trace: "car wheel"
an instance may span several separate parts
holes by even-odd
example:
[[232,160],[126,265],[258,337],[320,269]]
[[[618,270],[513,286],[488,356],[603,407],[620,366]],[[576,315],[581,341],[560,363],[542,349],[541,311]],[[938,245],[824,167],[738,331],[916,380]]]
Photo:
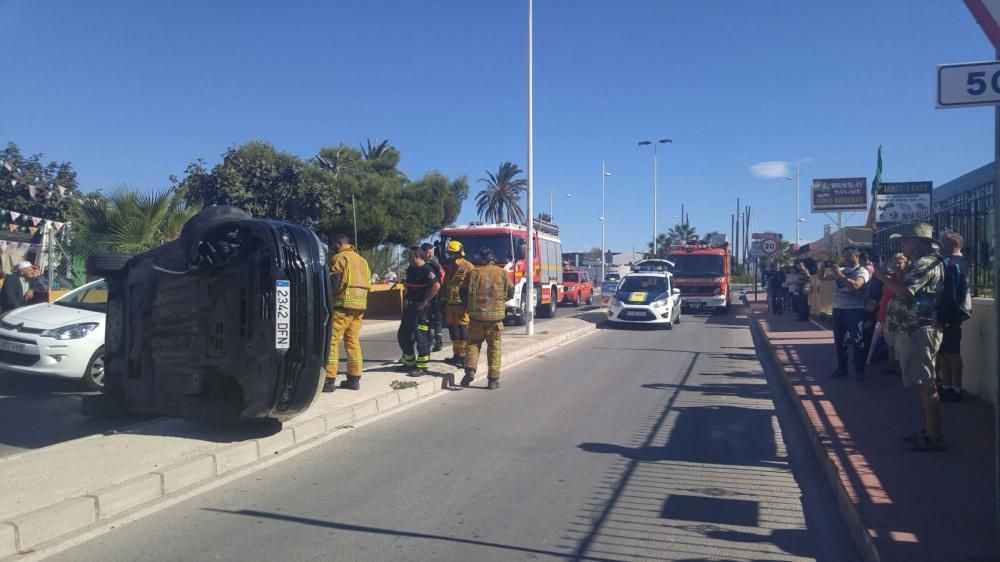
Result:
[[680,323],[682,318],[682,310],[680,306],[676,307],[676,314],[675,318],[674,323]]
[[672,330],[673,328],[674,322],[672,319],[671,321],[664,325],[663,325],[666,330]]
[[519,314],[514,317],[513,321],[514,325],[518,326],[522,326],[526,324],[527,320],[528,309],[527,298],[527,294],[526,288],[521,291],[521,304]]
[[192,264],[198,263],[200,254],[200,247],[207,235],[215,228],[225,224],[248,220],[252,218],[248,213],[236,207],[228,206],[214,206],[203,210],[187,221],[182,229],[180,240],[188,261]]
[[99,253],[88,256],[86,260],[86,268],[88,275],[95,277],[112,277],[120,274],[132,256],[120,254],[107,254]]
[[589,306],[593,304],[593,293],[591,292],[585,302],[586,305]]
[[578,293],[574,296],[572,303],[573,307],[578,307],[580,303],[580,297]]
[[105,366],[104,363],[104,347],[102,346],[93,354],[88,362],[86,369],[81,380],[88,389],[95,391],[101,391],[104,387]]

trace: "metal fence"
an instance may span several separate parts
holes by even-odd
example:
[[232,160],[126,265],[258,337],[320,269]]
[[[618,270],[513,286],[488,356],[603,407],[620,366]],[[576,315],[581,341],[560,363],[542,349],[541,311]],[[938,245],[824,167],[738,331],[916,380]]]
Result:
[[[993,197],[991,192],[988,196],[967,200],[919,219],[932,225],[937,238],[943,232],[957,232],[964,238],[963,254],[969,266],[968,279],[973,296],[987,297],[992,296],[993,288],[994,268],[992,264],[994,243],[992,243],[993,223],[995,215],[993,211]],[[875,253],[888,257],[899,252],[899,240],[890,240],[890,235],[899,231],[903,224],[877,229],[872,236]]]

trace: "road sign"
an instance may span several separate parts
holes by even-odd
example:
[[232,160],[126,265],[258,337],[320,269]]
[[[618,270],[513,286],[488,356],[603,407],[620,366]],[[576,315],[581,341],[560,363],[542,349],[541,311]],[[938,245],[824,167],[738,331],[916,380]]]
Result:
[[768,256],[773,255],[778,251],[779,246],[777,240],[769,238],[767,239],[761,240],[761,250],[763,254]]
[[964,0],[965,4],[981,27],[996,50],[1000,52],[1000,0]]
[[1000,61],[990,61],[955,64],[939,65],[937,69],[937,95],[936,104],[937,108],[947,108],[990,105],[1000,104]]

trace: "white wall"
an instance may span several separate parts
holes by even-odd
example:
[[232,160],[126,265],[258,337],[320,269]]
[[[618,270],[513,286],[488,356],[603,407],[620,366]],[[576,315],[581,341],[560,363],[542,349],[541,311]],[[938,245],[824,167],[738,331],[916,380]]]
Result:
[[973,317],[963,324],[962,355],[964,364],[963,379],[963,390],[976,395],[990,403],[994,403],[998,374],[998,367],[996,361],[996,349],[999,344],[996,329],[996,308],[994,299],[976,298],[973,302]]

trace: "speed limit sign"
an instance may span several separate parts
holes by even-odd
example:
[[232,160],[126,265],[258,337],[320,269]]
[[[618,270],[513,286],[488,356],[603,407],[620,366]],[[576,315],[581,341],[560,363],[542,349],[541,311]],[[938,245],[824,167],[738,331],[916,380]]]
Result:
[[768,238],[761,241],[761,248],[762,252],[766,255],[771,255],[775,254],[778,250],[778,245],[777,241],[772,238]]

